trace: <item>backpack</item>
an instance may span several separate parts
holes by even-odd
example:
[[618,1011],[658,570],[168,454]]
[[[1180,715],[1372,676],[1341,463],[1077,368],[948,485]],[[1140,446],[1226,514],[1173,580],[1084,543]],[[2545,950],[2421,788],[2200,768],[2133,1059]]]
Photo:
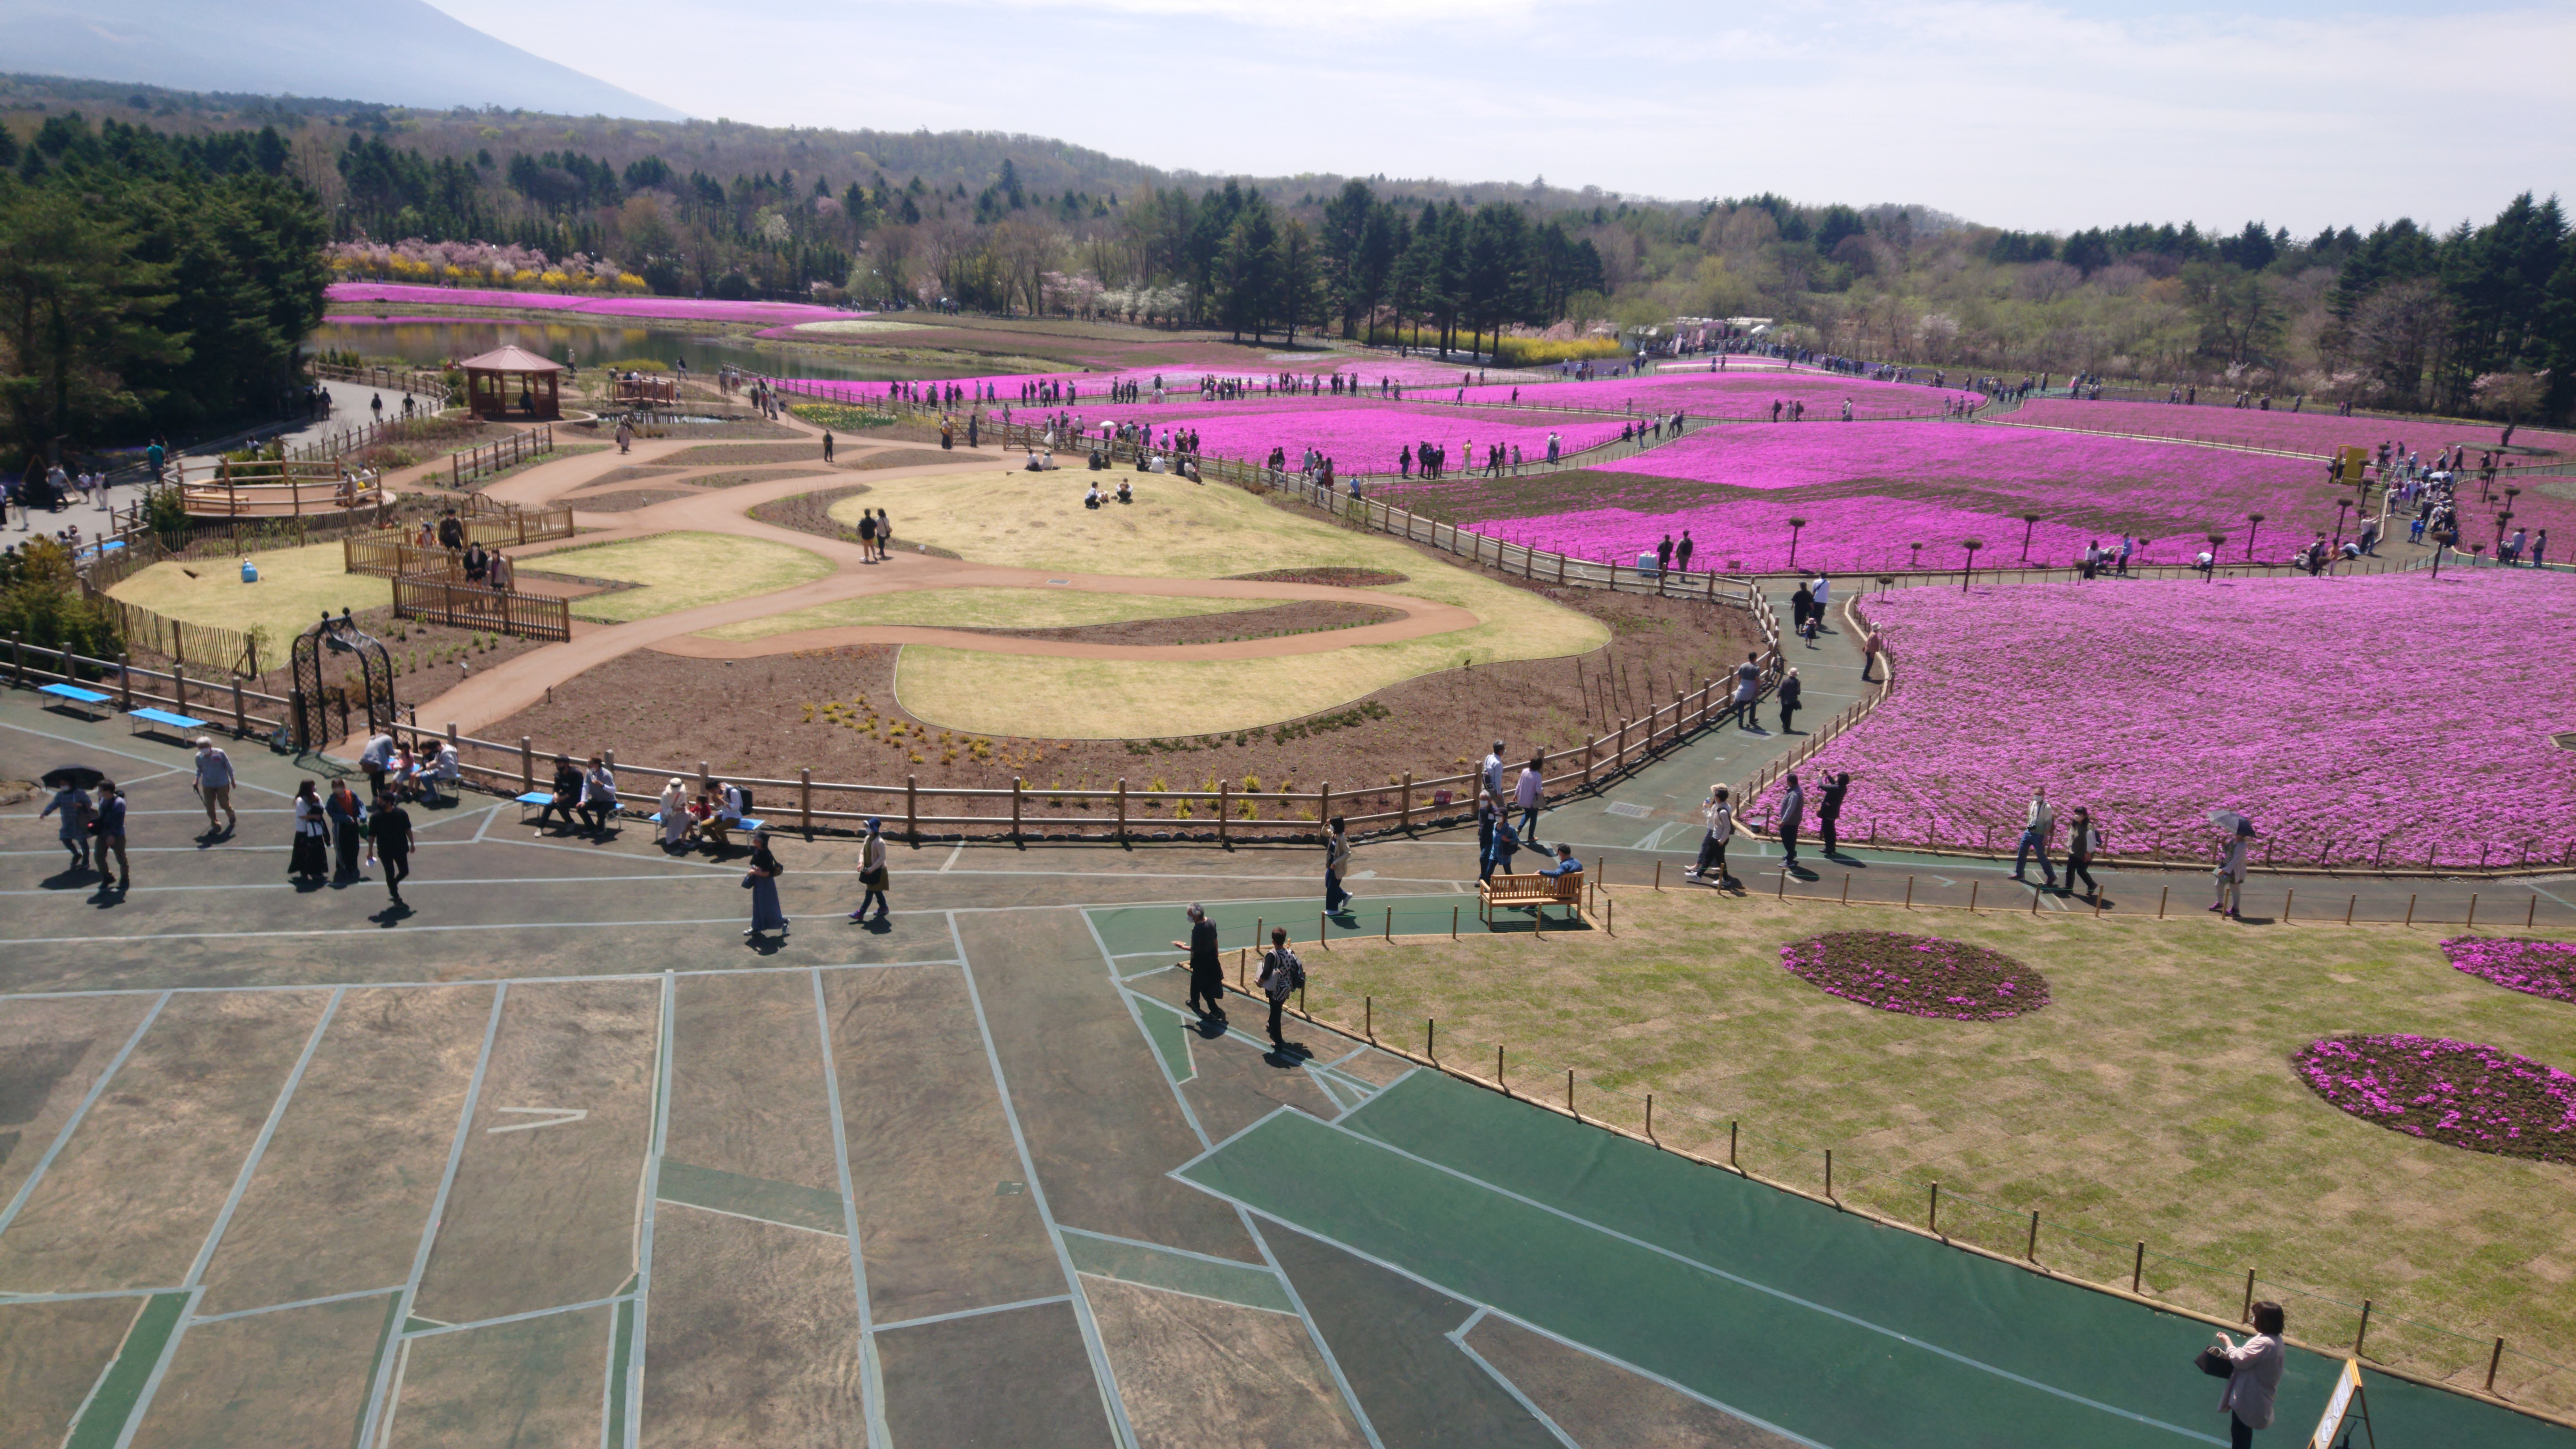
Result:
[[1279,996],[1283,998],[1302,990],[1306,984],[1306,973],[1302,961],[1292,949],[1281,947],[1270,953],[1280,972],[1275,978],[1279,988]]

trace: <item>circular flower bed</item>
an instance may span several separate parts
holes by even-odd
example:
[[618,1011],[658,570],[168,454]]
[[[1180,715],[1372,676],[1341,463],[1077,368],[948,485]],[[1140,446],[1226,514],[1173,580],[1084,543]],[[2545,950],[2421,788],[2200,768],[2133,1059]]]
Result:
[[2576,1077],[2516,1054],[2480,1044],[2405,1034],[2325,1038],[2293,1055],[2293,1065],[2311,1088],[2339,1109],[2394,1130],[2467,1149],[2554,1162],[2576,1163]]
[[2576,944],[2521,939],[2467,938],[2442,941],[2442,948],[2455,968],[2511,990],[2563,1001],[2576,1002]]
[[1928,1017],[1964,1020],[1996,1020],[2016,1016],[2050,1003],[2047,980],[2035,969],[1992,949],[1946,939],[1887,932],[1841,932],[1817,936],[1782,947],[1783,967],[1829,993],[1884,1010]]

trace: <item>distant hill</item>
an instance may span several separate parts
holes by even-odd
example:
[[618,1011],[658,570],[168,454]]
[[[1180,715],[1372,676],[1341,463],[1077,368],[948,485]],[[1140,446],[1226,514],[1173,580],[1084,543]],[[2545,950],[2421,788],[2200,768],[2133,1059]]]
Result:
[[0,54],[13,71],[213,92],[363,97],[380,103],[433,108],[497,106],[555,113],[676,120],[684,113],[506,43],[416,0],[0,0]]

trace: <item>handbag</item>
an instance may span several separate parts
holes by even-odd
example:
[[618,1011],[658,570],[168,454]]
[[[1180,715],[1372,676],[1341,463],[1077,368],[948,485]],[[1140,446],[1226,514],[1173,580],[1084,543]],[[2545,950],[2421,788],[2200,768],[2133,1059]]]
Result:
[[867,890],[881,891],[886,888],[888,881],[888,872],[886,867],[880,866],[862,873],[861,878],[861,885]]
[[2202,1350],[2194,1360],[2195,1366],[2206,1375],[2216,1378],[2232,1378],[2234,1367],[2233,1362],[2214,1346]]

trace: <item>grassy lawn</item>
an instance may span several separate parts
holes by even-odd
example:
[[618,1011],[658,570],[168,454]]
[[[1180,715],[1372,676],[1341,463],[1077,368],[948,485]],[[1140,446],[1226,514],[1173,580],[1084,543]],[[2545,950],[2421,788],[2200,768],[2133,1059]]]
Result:
[[907,591],[845,600],[701,632],[703,637],[732,640],[756,639],[799,630],[860,625],[913,625],[947,627],[1032,629],[1077,627],[1230,612],[1248,607],[1245,600],[1192,598],[1038,588],[972,587]]
[[[1340,944],[1310,962],[1314,1013],[1358,1025],[1370,996],[1379,1038],[1423,1050],[1425,1018],[1435,1018],[1441,1060],[1490,1077],[1498,1042],[1516,1088],[1561,1103],[1570,1066],[1585,1114],[1640,1128],[1649,1091],[1661,1140],[1724,1161],[1731,1119],[1741,1119],[1740,1159],[1750,1171],[1816,1191],[1830,1147],[1837,1195],[1848,1203],[1921,1224],[1936,1179],[1947,1233],[2019,1256],[2038,1210],[2042,1262],[2093,1280],[2128,1285],[2137,1240],[2148,1242],[2147,1289],[2182,1305],[2234,1316],[2249,1267],[2290,1311],[2292,1334],[2320,1344],[2351,1343],[2361,1299],[2373,1298],[2370,1355],[2477,1386],[2497,1334],[2518,1351],[2576,1364],[2576,1213],[2567,1209],[2576,1169],[2439,1146],[2334,1110],[2293,1077],[2288,1056],[2316,1037],[2349,1032],[2410,1032],[2489,1043],[2565,1069],[2576,1066],[2576,1007],[2498,988],[2449,967],[2434,931],[2324,925],[2228,927],[2201,914],[2168,922],[1840,907],[1624,888],[1617,891],[1617,933]],[[1833,998],[1780,967],[1781,944],[1835,930],[1893,930],[1963,939],[2011,954],[2048,975],[2053,1004],[2002,1023],[1934,1022]],[[2564,1409],[2576,1403],[2576,1373],[2548,1378],[2510,1353],[2499,1381]]]
[[344,573],[342,545],[337,541],[247,555],[261,575],[258,583],[242,583],[239,558],[214,557],[153,564],[108,589],[111,596],[183,621],[244,631],[265,627],[278,646],[312,625],[323,612],[362,611],[391,605],[391,582],[384,578]]
[[1080,504],[1089,473],[1063,470],[1044,474],[1010,471],[896,478],[833,507],[834,517],[855,525],[859,507],[888,509],[898,539],[927,542],[973,560],[1026,568],[1146,577],[1210,578],[1287,568],[1333,566],[1381,569],[1408,576],[1381,592],[1461,606],[1486,621],[1477,627],[1410,641],[1259,660],[1168,663],[1053,659],[908,646],[899,667],[898,688],[905,707],[926,721],[983,734],[1094,737],[1197,734],[1244,728],[1323,710],[1419,675],[1498,660],[1562,657],[1599,648],[1609,636],[1597,622],[1537,596],[1431,559],[1393,540],[1271,505],[1238,489],[1157,476],[1136,477],[1140,502],[1088,511]]
[[702,532],[670,532],[633,540],[557,550],[525,560],[521,573],[550,573],[637,583],[643,587],[575,599],[571,606],[574,617],[612,623],[627,622],[791,587],[833,573],[833,564],[817,555],[781,544]]

